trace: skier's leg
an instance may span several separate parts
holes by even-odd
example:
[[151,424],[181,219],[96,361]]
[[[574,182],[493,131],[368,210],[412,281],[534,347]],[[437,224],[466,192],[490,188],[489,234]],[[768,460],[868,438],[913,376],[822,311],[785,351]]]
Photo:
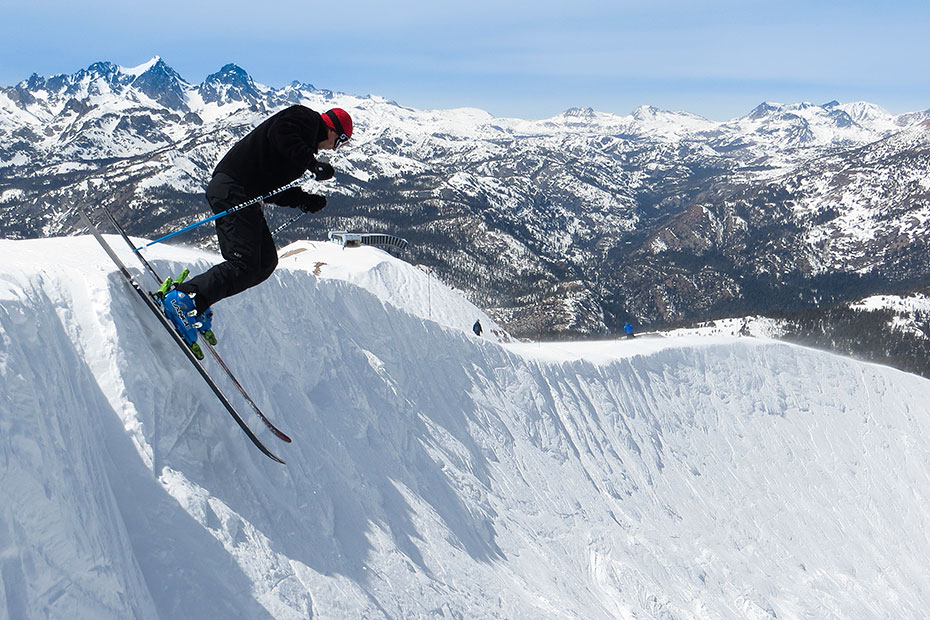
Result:
[[[215,222],[221,253],[225,261],[214,266],[204,273],[180,285],[179,289],[187,293],[193,293],[198,312],[202,313],[217,301],[236,294],[266,279],[269,275],[267,242],[271,235],[260,206],[253,205],[218,219]],[[214,212],[219,213],[248,200],[243,188],[227,175],[220,173],[214,177],[207,189],[207,197]],[[277,259],[275,252],[274,258],[275,266]],[[274,252],[272,239],[271,246]]]

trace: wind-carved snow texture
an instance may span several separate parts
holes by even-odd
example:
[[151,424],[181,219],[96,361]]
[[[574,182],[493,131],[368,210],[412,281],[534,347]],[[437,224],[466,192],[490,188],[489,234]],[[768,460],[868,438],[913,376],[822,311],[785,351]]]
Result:
[[[471,323],[482,314],[421,271],[369,247],[335,252],[326,244],[300,244],[267,283],[216,305],[220,351],[265,411],[295,439],[291,446],[277,442],[253,419],[253,426],[289,463],[281,467],[252,448],[90,237],[0,243],[0,539],[0,616],[13,619],[392,618],[914,618],[930,607],[930,511],[928,381],[886,368],[762,339],[692,336],[592,343],[505,343],[471,334]],[[155,246],[149,256],[160,271],[201,270],[218,257],[181,248]],[[427,283],[438,322],[423,317],[414,293]],[[358,284],[381,289],[381,298]]]

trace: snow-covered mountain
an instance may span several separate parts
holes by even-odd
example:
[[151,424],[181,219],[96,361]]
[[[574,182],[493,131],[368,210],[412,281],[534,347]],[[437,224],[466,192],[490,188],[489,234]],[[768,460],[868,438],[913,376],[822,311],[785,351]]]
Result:
[[[706,141],[718,152],[727,151],[733,159],[745,164],[755,157],[764,160],[806,147],[862,146],[930,118],[930,113],[893,115],[875,105],[862,102],[843,104],[762,104],[746,116],[727,122],[714,122],[686,112],[670,112],[643,105],[626,117],[577,107],[553,118],[537,121],[497,118],[477,109],[422,111],[403,107],[379,97],[358,97],[322,90],[296,82],[280,90],[258,84],[241,68],[230,63],[198,85],[190,84],[158,57],[138,67],[126,68],[102,61],[72,75],[59,75],[48,79],[35,75],[13,87],[3,89],[1,126],[8,135],[17,135],[33,143],[31,154],[23,143],[5,145],[3,168],[38,156],[44,161],[98,160],[109,155],[139,155],[176,142],[189,135],[190,124],[233,124],[257,120],[240,114],[245,110],[264,113],[288,103],[311,102],[319,107],[335,101],[357,112],[361,129],[353,143],[359,145],[389,138],[391,130],[413,142],[433,138],[432,142],[470,138],[487,142],[512,136],[556,138],[561,141],[570,134],[650,138],[661,142]],[[416,164],[410,153],[403,153],[404,167]],[[385,171],[401,172],[390,161],[382,161]],[[81,133],[97,128],[97,143]],[[382,149],[367,154],[383,155]],[[475,162],[482,153],[472,153]]]
[[[269,415],[295,439],[288,446],[259,431],[289,463],[281,467],[254,450],[123,281],[92,238],[84,237],[0,242],[0,542],[0,616],[17,620],[48,619],[564,618],[719,619],[920,617],[930,605],[926,558],[930,550],[928,381],[890,369],[763,339],[696,336],[559,344],[505,342],[471,335],[471,322],[490,319],[422,271],[373,249],[302,242],[282,250],[281,268],[263,285],[216,305],[221,352]],[[179,247],[154,246],[148,256],[162,271],[204,267],[218,256]]]
[[[76,223],[67,214],[71,204],[109,204],[137,234],[165,233],[206,213],[202,190],[214,164],[235,140],[278,108],[298,102],[320,110],[336,105],[350,109],[357,129],[351,147],[333,156],[338,179],[321,187],[307,183],[332,197],[326,211],[281,233],[281,241],[325,237],[327,230],[373,230],[408,238],[412,260],[426,264],[517,334],[603,332],[627,319],[648,323],[769,310],[770,300],[810,300],[822,274],[838,272],[841,279],[869,274],[899,282],[905,269],[908,282],[930,275],[930,259],[920,242],[924,234],[928,111],[895,116],[870,103],[762,104],[745,116],[722,123],[643,105],[625,117],[580,107],[543,121],[499,118],[477,109],[415,110],[377,96],[354,96],[296,83],[275,90],[254,81],[243,69],[229,64],[199,84],[188,83],[158,57],[135,69],[100,62],[74,74],[44,78],[36,75],[0,92],[0,206],[3,235],[14,238],[69,234]],[[212,233],[205,227],[180,241],[210,246]],[[279,209],[270,215],[278,223],[289,217]],[[858,158],[870,152],[867,166]]]

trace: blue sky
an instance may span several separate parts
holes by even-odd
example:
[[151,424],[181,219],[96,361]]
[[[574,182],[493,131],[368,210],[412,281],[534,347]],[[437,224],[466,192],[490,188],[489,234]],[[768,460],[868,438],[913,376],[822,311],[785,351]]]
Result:
[[545,118],[577,105],[625,115],[641,104],[691,112],[719,121],[745,114],[762,101],[791,102],[870,101],[898,113],[930,108],[930,2],[693,0],[607,1],[409,1],[188,1],[130,2],[123,0],[0,0],[0,86],[14,85],[35,72],[45,76],[74,72],[102,59],[133,67],[157,55],[194,84],[230,61],[240,65],[260,83],[278,87],[295,80],[357,95],[378,94],[415,108],[480,107],[498,116]]

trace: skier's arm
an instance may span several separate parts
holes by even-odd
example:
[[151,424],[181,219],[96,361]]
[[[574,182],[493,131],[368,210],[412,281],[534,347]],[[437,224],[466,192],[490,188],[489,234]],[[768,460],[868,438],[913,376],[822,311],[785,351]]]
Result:
[[306,212],[315,213],[324,208],[326,204],[326,200],[324,196],[308,193],[299,188],[294,187],[271,197],[266,201],[277,205],[298,208]]
[[303,113],[296,111],[291,114],[285,114],[276,119],[270,126],[267,133],[270,142],[278,152],[305,169],[310,169],[317,164],[315,156],[317,149],[316,139],[319,129],[319,116],[312,112]]

